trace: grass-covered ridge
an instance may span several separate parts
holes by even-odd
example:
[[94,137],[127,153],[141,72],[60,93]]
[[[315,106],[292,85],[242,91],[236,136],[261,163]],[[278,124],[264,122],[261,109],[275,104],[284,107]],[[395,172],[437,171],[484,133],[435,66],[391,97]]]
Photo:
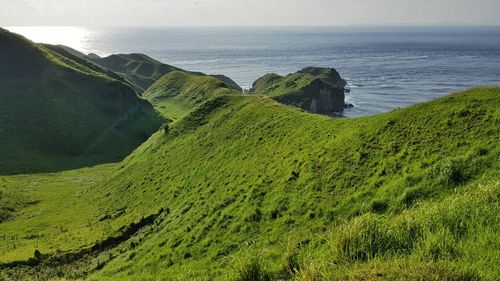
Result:
[[[104,68],[114,72],[120,75],[134,86],[135,90],[140,94],[144,92],[158,80],[167,74],[175,71],[197,76],[205,76],[205,74],[198,72],[193,72],[184,70],[177,67],[162,63],[144,54],[135,53],[133,54],[116,54],[101,58],[95,55],[90,55],[84,56],[84,59],[91,61]],[[222,81],[230,88],[238,92],[242,92],[242,89],[231,79],[223,75],[210,75]]]
[[346,82],[335,69],[325,68],[307,67],[295,73],[283,77],[273,73],[265,75],[254,82],[249,92],[267,95],[283,103],[296,106],[314,113],[329,115],[333,115],[341,113],[344,109],[344,94]]
[[0,135],[0,153],[2,157],[0,164],[0,173],[4,174],[37,171],[46,171],[66,169],[112,161],[119,161],[149,137],[164,121],[147,101],[138,97],[131,88],[105,71],[91,64],[84,63],[75,57],[67,56],[2,29],[0,29]]
[[157,80],[166,74],[173,71],[184,71],[179,68],[170,65],[164,64],[144,54],[115,54],[103,58],[95,56],[87,56],[87,59],[99,65],[124,77],[135,85],[136,90],[138,93],[142,93],[148,88]]
[[[86,173],[105,173],[101,181],[87,186],[94,192],[68,192],[77,196],[82,215],[63,235],[64,239],[47,239],[57,234],[57,228],[41,237],[33,237],[31,228],[16,228],[16,220],[39,220],[46,212],[30,217],[29,207],[18,206],[7,222],[0,224],[0,233],[8,229],[19,234],[14,247],[11,240],[0,240],[2,263],[31,258],[35,249],[41,249],[42,264],[32,269],[43,276],[82,276],[95,280],[143,279],[204,280],[330,280],[334,279],[393,280],[495,280],[499,240],[499,156],[500,88],[480,88],[381,115],[354,119],[334,119],[309,113],[282,105],[265,96],[218,95],[197,107],[187,115],[154,135],[122,163],[105,171],[98,167],[94,170],[71,172],[82,180]],[[122,237],[133,229],[133,235],[112,248],[99,248],[78,260],[54,267],[43,263],[44,257],[58,255],[57,249],[76,251],[80,248],[90,247],[91,233],[99,233],[98,241],[110,241],[107,236]],[[30,276],[30,268],[2,269],[9,276]],[[4,177],[2,182],[8,187],[21,183],[24,178]],[[60,215],[58,223],[47,216],[42,221],[53,226],[72,218]],[[151,215],[156,218],[138,231],[135,226]],[[58,176],[46,188],[57,188],[59,180],[72,180]],[[51,204],[51,198],[42,198],[39,204]],[[33,200],[32,194],[26,193],[23,200]],[[33,205],[38,208],[48,205]]]
[[[283,106],[266,97],[221,96],[199,108],[170,128],[169,133],[159,132],[128,158],[119,172],[106,183],[109,192],[128,196],[113,196],[108,206],[125,206],[146,213],[155,213],[159,207],[169,210],[169,214],[143,243],[129,253],[112,260],[97,276],[101,279],[123,278],[142,269],[142,277],[194,274],[190,278],[214,278],[231,276],[250,281],[256,273],[263,279],[302,278],[315,269],[314,275],[331,274],[348,274],[352,269],[375,280],[379,275],[406,279],[393,270],[393,265],[402,266],[407,277],[422,274],[423,279],[452,279],[481,278],[494,281],[498,238],[498,196],[500,96],[498,87],[473,90],[382,115],[355,119],[330,119]],[[482,259],[480,264],[472,266],[470,256]],[[288,251],[292,260],[283,260],[283,254]],[[434,269],[420,273],[428,264]],[[334,243],[324,245],[323,238]],[[336,271],[337,266],[346,271]]]
[[162,113],[170,119],[177,120],[191,110],[211,98],[226,94],[230,94],[233,92],[226,83],[218,78],[210,76],[203,76],[195,75],[179,71],[175,71],[167,74],[154,83],[142,96],[147,99]]

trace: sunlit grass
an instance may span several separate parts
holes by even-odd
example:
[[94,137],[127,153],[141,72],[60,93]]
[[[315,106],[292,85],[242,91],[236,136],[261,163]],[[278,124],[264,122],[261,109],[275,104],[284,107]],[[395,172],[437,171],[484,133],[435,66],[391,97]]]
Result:
[[[97,238],[119,233],[118,229],[163,210],[157,219],[117,246],[86,258],[88,262],[65,264],[55,268],[42,265],[40,269],[46,277],[56,277],[59,269],[87,277],[91,280],[452,280],[495,280],[498,271],[495,265],[499,242],[499,150],[497,133],[500,120],[498,88],[479,88],[381,115],[352,119],[319,116],[277,103],[271,98],[260,96],[217,95],[169,125],[169,130],[160,130],[120,164],[58,174],[47,182],[47,190],[56,190],[66,181],[77,190],[92,190],[96,196],[83,196],[79,202],[70,201],[58,209],[61,214],[74,203],[84,215],[74,222],[81,226],[89,217]],[[86,239],[94,234],[82,230],[82,240],[36,238],[32,241],[18,241],[27,248],[19,251],[9,248],[5,254],[27,259],[32,257],[35,247],[54,252],[86,245]],[[25,225],[32,221],[24,217],[24,207],[20,206],[20,213],[6,223],[14,232],[17,218]],[[95,179],[95,185],[77,187],[78,180],[102,172]],[[44,219],[49,227],[72,217],[61,215]],[[27,183],[31,176],[6,177],[8,184]],[[21,268],[9,270],[3,273],[30,277],[32,273]],[[47,194],[47,208],[61,197]],[[71,227],[66,237],[79,237],[79,229]],[[25,228],[18,228],[20,236],[24,238]],[[19,193],[8,196],[25,200]]]

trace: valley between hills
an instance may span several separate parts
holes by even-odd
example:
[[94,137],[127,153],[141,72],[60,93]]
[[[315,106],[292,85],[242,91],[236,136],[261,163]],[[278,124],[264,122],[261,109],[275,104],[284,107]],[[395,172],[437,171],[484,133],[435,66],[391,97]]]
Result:
[[188,71],[162,63],[142,54],[119,54],[103,58],[93,54],[84,54],[65,46],[38,44],[0,28],[0,220],[0,280],[386,280],[497,280],[500,275],[500,87],[479,87],[387,113],[357,118],[338,117],[343,112],[346,83],[335,69],[310,67],[285,76],[266,74],[245,92],[230,77]]

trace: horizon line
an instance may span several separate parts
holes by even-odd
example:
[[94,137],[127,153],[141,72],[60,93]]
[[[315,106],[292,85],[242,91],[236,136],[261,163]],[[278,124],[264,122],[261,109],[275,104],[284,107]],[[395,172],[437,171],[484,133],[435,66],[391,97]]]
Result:
[[215,25],[211,26],[195,25],[63,25],[65,24],[57,25],[1,25],[4,27],[82,27],[105,28],[335,28],[358,27],[366,28],[367,27],[413,27],[500,27],[500,23],[492,24],[482,24],[460,23],[387,23],[381,24],[359,23],[361,24],[317,25]]

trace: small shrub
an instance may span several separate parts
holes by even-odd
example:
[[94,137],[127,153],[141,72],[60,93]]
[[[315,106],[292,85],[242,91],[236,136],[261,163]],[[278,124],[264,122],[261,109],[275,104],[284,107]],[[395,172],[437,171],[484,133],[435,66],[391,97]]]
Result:
[[165,123],[162,125],[161,126],[160,130],[162,130],[165,135],[167,135],[170,129],[170,128],[168,124],[169,123]]
[[191,252],[187,251],[185,251],[183,256],[185,260],[186,259],[190,259],[192,256]]
[[136,255],[136,253],[135,252],[131,252],[128,257],[128,260],[132,260]]
[[477,148],[476,148],[474,152],[475,155],[478,156],[484,156],[488,154],[488,149],[481,147]]
[[42,255],[40,251],[37,249],[34,251],[34,257],[36,260],[40,260],[42,259]]
[[270,214],[270,218],[273,220],[277,219],[278,218],[280,214],[279,215],[279,210],[275,209],[276,210],[272,210]]
[[308,215],[309,219],[315,219],[316,215],[315,212],[311,211],[310,211]]
[[458,160],[450,160],[445,162],[439,167],[440,171],[439,170],[440,174],[442,180],[449,185],[453,186],[457,185],[461,183],[465,180],[465,176],[463,172],[464,168],[462,162]]
[[388,207],[389,207],[387,202],[381,201],[374,201],[372,204],[371,208],[372,212],[377,213],[383,213],[387,211]]

